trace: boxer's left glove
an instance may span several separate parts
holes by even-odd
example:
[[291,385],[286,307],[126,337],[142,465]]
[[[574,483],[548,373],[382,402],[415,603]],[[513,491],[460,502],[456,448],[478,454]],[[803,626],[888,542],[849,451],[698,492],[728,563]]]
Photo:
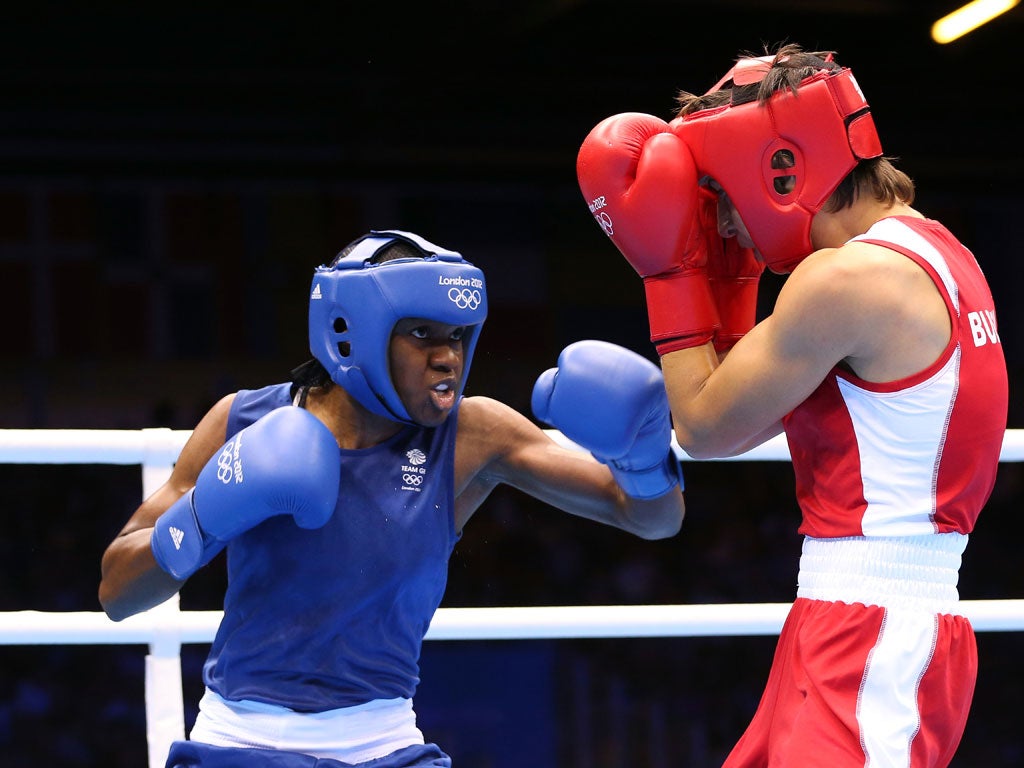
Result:
[[629,496],[640,499],[656,498],[683,484],[681,467],[672,450],[670,416],[662,374],[658,367],[638,354],[608,342],[587,340],[568,345],[558,357],[558,367],[547,370],[536,380],[531,399],[532,410],[537,419],[558,429],[569,439],[592,453],[597,460],[608,465],[618,483]]
[[625,113],[606,118],[587,135],[577,156],[577,174],[580,188],[594,217],[636,271],[643,277],[652,340],[662,356],[674,350],[701,345],[711,340],[720,324],[707,273],[708,247],[702,220],[701,200],[696,167],[687,144],[672,132],[668,123],[656,117],[640,113]]
[[230,540],[272,516],[287,514],[292,516],[299,527],[310,529],[322,527],[329,519],[337,503],[340,483],[340,449],[332,433],[319,419],[304,409],[288,405],[272,411],[235,435],[207,463],[200,472],[195,487],[170,506],[156,521],[151,538],[151,547],[158,566],[176,579],[184,580],[212,559]]

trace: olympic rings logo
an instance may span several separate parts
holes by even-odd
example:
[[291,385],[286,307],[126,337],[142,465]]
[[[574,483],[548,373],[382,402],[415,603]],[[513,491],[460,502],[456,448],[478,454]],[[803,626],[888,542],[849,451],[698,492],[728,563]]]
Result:
[[602,212],[594,214],[594,218],[604,231],[608,237],[612,237],[614,234],[614,226],[611,217],[606,212],[602,211]]
[[453,288],[448,289],[448,298],[460,309],[476,310],[482,302],[482,295],[479,290],[463,289]]
[[423,480],[423,476],[417,474],[405,473],[402,477],[403,481],[406,485],[413,486],[418,486],[422,484]]
[[243,476],[242,463],[239,456],[242,433],[239,433],[232,441],[225,445],[217,458],[217,465],[216,476],[222,483],[226,485],[232,482],[243,483]]
[[233,475],[233,444],[227,444],[218,457],[217,462],[217,477],[222,483],[227,484],[231,482]]

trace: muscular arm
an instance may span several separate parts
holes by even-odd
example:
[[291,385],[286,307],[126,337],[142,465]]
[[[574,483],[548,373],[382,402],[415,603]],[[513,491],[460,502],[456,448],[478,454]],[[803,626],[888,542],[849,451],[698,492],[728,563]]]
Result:
[[461,408],[456,456],[456,487],[459,495],[456,506],[456,526],[460,530],[494,487],[500,483],[505,483],[570,514],[617,527],[646,539],[669,538],[679,531],[684,513],[683,497],[678,487],[658,498],[645,501],[628,497],[616,483],[609,469],[586,452],[560,447],[531,421],[502,403],[483,397],[466,398]]
[[949,319],[941,298],[925,272],[903,256],[876,246],[857,243],[818,252],[805,260],[787,279],[772,314],[747,334],[720,363],[710,345],[671,353],[661,359],[678,443],[694,458],[712,458],[742,453],[781,431],[781,419],[810,395],[837,363],[844,362],[860,377],[875,382],[892,381],[918,372],[938,358],[949,338]]
[[169,479],[140,505],[104,553],[101,565],[101,581],[99,587],[99,600],[108,617],[117,621],[160,604],[178,591],[184,583],[173,578],[157,566],[150,543],[154,523],[173,503],[193,487],[201,469],[225,441],[227,417],[234,395],[229,395],[218,402],[200,421],[181,452]]

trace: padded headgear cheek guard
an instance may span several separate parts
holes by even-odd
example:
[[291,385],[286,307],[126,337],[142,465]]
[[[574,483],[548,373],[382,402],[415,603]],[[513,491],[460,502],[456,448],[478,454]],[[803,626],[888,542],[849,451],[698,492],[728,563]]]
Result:
[[[764,105],[756,101],[697,111],[672,121],[672,130],[689,145],[701,176],[713,178],[732,200],[766,266],[774,272],[788,273],[813,250],[810,237],[811,221],[845,177],[861,160],[882,156],[882,149],[867,102],[849,68],[820,71],[802,80],[795,93],[787,89],[776,92]],[[773,56],[742,59],[711,91],[717,90],[728,80],[740,86],[761,80],[769,69]]]
[[[486,285],[482,271],[463,259],[459,253],[443,249],[414,234],[395,230],[373,231],[361,238],[351,252],[331,265],[318,267],[313,274],[309,309],[309,336],[311,352],[336,382],[370,412],[397,421],[414,424],[391,380],[389,360],[390,337],[397,322],[403,318],[420,318],[450,325],[465,326],[463,370],[456,395],[461,395],[487,311]],[[425,257],[397,259],[376,264],[370,262],[377,253],[397,241],[405,241]]]

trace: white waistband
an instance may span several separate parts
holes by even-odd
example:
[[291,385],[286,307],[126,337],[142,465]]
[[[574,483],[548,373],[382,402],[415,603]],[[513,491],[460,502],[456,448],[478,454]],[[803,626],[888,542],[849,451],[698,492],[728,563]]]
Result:
[[296,712],[284,707],[253,701],[230,701],[207,689],[199,704],[200,710],[190,736],[192,740],[220,746],[277,749],[358,764],[379,757],[408,746],[425,743],[422,733],[417,727],[411,700],[402,698],[372,701],[361,705],[315,713]]
[[811,599],[922,610],[932,613],[957,615],[959,598],[957,587],[961,558],[969,537],[958,532],[931,535],[881,538],[856,537],[829,539],[805,538],[801,557],[797,596]]

